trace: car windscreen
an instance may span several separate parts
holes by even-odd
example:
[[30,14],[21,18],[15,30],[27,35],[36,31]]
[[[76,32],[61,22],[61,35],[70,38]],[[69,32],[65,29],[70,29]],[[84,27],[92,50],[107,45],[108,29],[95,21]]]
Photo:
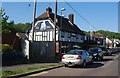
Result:
[[98,49],[97,48],[93,48],[89,50],[91,54],[92,53],[99,53]]
[[77,55],[81,55],[81,51],[73,50],[70,51],[65,54],[68,54]]

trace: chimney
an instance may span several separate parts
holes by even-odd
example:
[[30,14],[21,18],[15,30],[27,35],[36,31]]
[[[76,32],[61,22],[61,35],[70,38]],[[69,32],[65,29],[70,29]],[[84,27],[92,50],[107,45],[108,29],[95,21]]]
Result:
[[69,16],[69,20],[73,25],[74,23],[74,16],[75,15],[71,14]]
[[93,31],[93,35],[95,35],[95,31]]
[[51,13],[52,13],[52,10],[49,6],[47,9],[46,7],[46,12]]

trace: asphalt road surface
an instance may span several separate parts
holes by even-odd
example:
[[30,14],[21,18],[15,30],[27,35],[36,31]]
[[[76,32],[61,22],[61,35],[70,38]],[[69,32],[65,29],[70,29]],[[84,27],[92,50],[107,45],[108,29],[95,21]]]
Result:
[[47,71],[46,71],[39,73],[30,75],[27,77],[42,76],[118,76],[119,72],[118,74],[118,57],[120,56],[120,52],[119,54],[115,54],[111,56],[105,56],[103,61],[95,61],[94,63],[90,64],[88,64],[86,68],[83,68],[79,66],[73,67],[63,67]]

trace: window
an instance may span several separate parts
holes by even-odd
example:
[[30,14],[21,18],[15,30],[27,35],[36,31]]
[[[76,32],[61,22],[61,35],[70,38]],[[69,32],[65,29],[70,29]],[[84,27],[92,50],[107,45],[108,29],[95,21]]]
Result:
[[82,56],[86,56],[85,51],[82,51]]
[[45,21],[46,27],[48,29],[53,29],[52,25],[48,22],[50,21]]
[[63,32],[61,32],[61,37],[64,37],[65,35],[65,33]]
[[69,32],[68,34],[68,38],[71,38],[71,34]]
[[79,35],[76,35],[76,39],[79,39]]
[[38,30],[42,29],[41,28],[41,26],[43,22],[38,22],[35,29]]
[[88,57],[89,55],[89,53],[87,51],[85,52]]

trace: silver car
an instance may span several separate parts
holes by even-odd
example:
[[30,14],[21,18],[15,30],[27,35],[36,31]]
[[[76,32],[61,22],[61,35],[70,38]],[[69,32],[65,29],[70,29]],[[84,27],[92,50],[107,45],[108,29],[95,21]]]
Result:
[[70,50],[70,51],[66,53],[66,54],[62,56],[62,63],[66,66],[70,66],[79,65],[83,65],[83,67],[86,67],[86,64],[92,62],[93,60],[92,61],[92,56],[90,56],[88,52],[84,50]]

